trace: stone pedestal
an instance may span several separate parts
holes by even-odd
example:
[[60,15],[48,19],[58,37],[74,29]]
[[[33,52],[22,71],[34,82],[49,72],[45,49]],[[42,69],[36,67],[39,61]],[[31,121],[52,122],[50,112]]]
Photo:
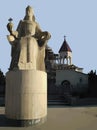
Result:
[[7,72],[6,77],[6,92],[5,109],[5,113],[7,118],[12,119],[18,121],[20,125],[25,126],[27,126],[35,124],[44,122],[46,118],[47,114],[47,75],[45,72],[36,70],[16,70]]

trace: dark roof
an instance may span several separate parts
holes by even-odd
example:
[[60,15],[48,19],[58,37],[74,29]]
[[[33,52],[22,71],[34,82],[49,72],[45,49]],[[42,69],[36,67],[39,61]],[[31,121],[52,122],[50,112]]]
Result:
[[64,41],[60,49],[59,48],[59,53],[62,52],[66,51],[67,53],[67,51],[72,52],[72,51],[67,42],[65,38],[64,37]]

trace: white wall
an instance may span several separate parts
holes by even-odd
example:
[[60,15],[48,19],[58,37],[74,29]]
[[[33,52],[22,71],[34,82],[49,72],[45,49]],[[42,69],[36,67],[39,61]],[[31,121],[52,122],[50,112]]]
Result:
[[[62,81],[66,80],[70,81],[71,85],[76,86],[78,84],[82,84],[83,85],[88,84],[88,75],[83,73],[77,72],[73,70],[56,70],[56,85],[60,85],[62,82]],[[82,81],[79,80],[82,79]]]

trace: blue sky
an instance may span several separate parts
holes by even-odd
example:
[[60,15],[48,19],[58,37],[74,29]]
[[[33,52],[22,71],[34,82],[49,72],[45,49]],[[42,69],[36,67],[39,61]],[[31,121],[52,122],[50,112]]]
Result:
[[6,26],[8,22],[9,17],[13,17],[14,29],[15,30],[20,20],[24,18],[25,14],[25,8],[29,5],[33,7],[35,12],[36,20],[40,25],[43,31],[49,31],[53,37],[49,40],[48,45],[52,48],[55,53],[57,53],[64,40],[64,35],[68,36],[66,37],[67,41],[71,48],[73,52],[73,60],[72,58],[73,64],[84,68],[84,72],[87,73],[92,69],[95,70],[93,71],[97,70],[97,57],[96,59],[97,51],[97,0],[15,0],[7,0],[9,1],[3,0],[0,5],[0,66],[1,70],[5,73],[7,72],[9,67],[11,58],[10,55],[11,51],[11,47],[7,40],[6,35],[10,34],[9,33],[6,28]]

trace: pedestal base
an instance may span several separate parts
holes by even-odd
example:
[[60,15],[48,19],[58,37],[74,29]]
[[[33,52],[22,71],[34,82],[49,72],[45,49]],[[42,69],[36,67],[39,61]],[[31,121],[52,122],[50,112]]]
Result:
[[17,122],[21,122],[21,124],[27,125],[27,126],[35,124],[42,122],[43,122],[47,115],[47,75],[45,72],[34,70],[19,70],[15,71],[9,71],[6,75],[6,90],[5,107],[5,113],[7,118],[17,120]]
[[6,122],[9,126],[11,123],[11,126],[22,127],[27,127],[35,125],[39,124],[37,125],[42,124],[47,120],[47,117],[45,117],[43,118],[30,120],[22,120],[8,119],[7,118]]

